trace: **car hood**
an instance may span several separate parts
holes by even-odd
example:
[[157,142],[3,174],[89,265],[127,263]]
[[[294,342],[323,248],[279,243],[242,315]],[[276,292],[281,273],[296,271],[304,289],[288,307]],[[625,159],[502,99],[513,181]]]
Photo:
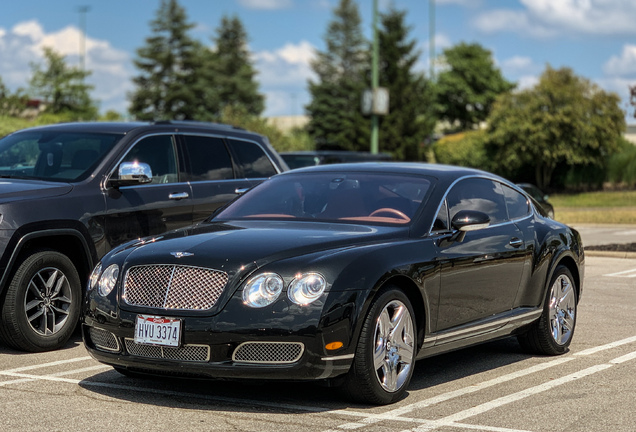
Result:
[[51,182],[35,180],[7,179],[0,178],[0,203],[8,202],[17,200],[49,198],[67,194],[73,189],[73,186],[67,183]]
[[155,240],[148,240],[130,249],[126,258],[127,266],[143,264],[166,264],[170,263],[205,267],[232,272],[238,269],[261,267],[274,261],[320,251],[357,246],[364,244],[404,238],[408,236],[408,228],[387,227],[309,222],[264,221],[221,222],[202,224],[190,229],[175,231]]

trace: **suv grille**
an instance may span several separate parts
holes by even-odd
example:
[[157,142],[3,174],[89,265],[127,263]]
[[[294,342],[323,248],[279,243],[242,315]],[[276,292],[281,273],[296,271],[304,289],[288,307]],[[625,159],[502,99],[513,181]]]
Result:
[[186,310],[205,310],[213,307],[222,293],[228,280],[227,273],[211,269],[187,266],[169,265],[132,266],[126,273],[123,286],[123,299],[128,305],[156,308]]

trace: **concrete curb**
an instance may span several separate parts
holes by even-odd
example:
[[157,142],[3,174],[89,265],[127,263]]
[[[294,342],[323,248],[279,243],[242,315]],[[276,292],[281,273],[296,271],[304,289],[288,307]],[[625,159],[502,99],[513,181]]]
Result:
[[609,251],[585,250],[584,252],[586,257],[604,257],[615,258],[632,259],[636,259],[636,252],[629,252]]

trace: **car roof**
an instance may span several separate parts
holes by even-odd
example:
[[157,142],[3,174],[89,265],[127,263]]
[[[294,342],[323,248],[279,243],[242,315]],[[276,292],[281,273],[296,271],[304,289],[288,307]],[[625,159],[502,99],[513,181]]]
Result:
[[406,174],[411,174],[432,176],[441,179],[449,180],[467,176],[484,176],[499,179],[509,183],[507,180],[493,174],[473,168],[436,164],[413,162],[363,162],[359,163],[345,163],[325,165],[320,165],[295,169],[283,175],[293,175],[294,173],[321,172],[358,172],[381,173]]
[[115,133],[126,134],[137,129],[153,129],[163,127],[174,127],[203,130],[230,131],[241,133],[241,132],[259,135],[230,125],[191,121],[170,121],[144,122],[135,121],[131,122],[80,122],[60,123],[51,125],[37,126],[32,128],[24,129],[24,131],[63,132]]

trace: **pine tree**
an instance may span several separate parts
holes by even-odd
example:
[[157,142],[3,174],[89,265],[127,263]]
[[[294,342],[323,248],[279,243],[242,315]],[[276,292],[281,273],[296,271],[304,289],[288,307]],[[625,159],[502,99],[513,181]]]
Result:
[[214,105],[217,99],[213,93],[213,86],[209,86],[209,75],[205,67],[205,61],[210,52],[199,42],[191,38],[188,33],[195,25],[188,23],[185,11],[176,0],[162,0],[155,19],[151,23],[152,36],[146,38],[146,45],[137,50],[138,59],[134,62],[141,74],[133,79],[136,89],[130,96],[131,102],[130,113],[140,120],[174,119],[183,120],[207,120],[211,112],[219,109]]
[[264,109],[264,96],[257,91],[259,86],[255,78],[256,72],[252,64],[247,46],[248,36],[239,18],[235,17],[223,17],[214,40],[216,46],[211,57],[210,69],[214,71],[214,83],[218,100],[218,116],[227,108],[244,112],[250,115],[260,115]]
[[69,118],[86,120],[93,119],[97,116],[97,106],[90,98],[89,91],[94,88],[85,82],[86,77],[91,73],[76,67],[69,67],[66,63],[63,55],[57,53],[49,47],[44,47],[45,66],[36,63],[31,64],[33,74],[30,83],[31,91],[34,96],[42,98],[46,104],[46,112],[57,114],[67,114]]
[[396,160],[423,160],[422,145],[432,133],[435,122],[431,107],[432,103],[431,87],[424,75],[413,71],[419,57],[414,40],[407,40],[410,28],[404,24],[406,12],[392,10],[381,16],[382,29],[378,32],[379,42],[379,77],[380,85],[389,88],[389,114],[380,118],[379,147],[382,152],[391,152]]
[[323,52],[319,51],[312,67],[318,78],[316,82],[309,81],[309,90],[313,99],[306,108],[309,118],[308,131],[316,142],[318,149],[335,148],[347,150],[369,150],[370,122],[361,115],[360,103],[363,91],[367,86],[365,75],[368,63],[368,45],[361,32],[361,20],[356,3],[352,0],[340,0],[339,6],[334,10],[334,19],[330,22],[325,39],[327,49]]

